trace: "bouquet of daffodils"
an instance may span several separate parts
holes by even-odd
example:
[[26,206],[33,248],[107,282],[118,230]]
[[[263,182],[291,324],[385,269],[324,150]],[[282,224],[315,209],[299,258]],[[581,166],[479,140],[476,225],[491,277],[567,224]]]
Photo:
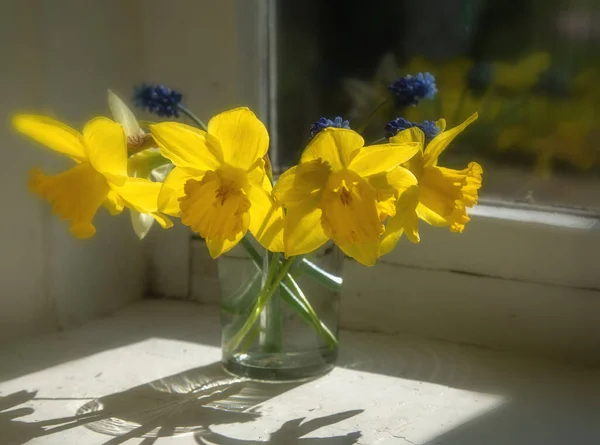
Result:
[[[391,252],[403,234],[413,243],[419,243],[418,220],[460,233],[469,219],[466,209],[476,204],[483,170],[477,163],[470,163],[463,171],[438,166],[438,159],[454,138],[477,118],[475,114],[458,126],[447,130],[444,118],[434,122],[414,123],[400,117],[385,126],[385,137],[367,144],[361,134],[369,122],[352,129],[348,121],[322,118],[313,125],[299,163],[274,180],[268,155],[269,134],[262,122],[247,108],[231,109],[212,117],[206,124],[183,105],[182,95],[163,86],[141,86],[135,93],[135,103],[162,117],[173,118],[185,115],[194,126],[176,121],[140,122],[121,99],[110,91],[108,100],[113,119],[97,117],[88,122],[81,133],[50,117],[31,115],[16,115],[12,123],[18,131],[72,160],[73,168],[51,177],[36,169],[31,174],[30,189],[50,202],[54,213],[69,222],[71,232],[78,238],[91,237],[95,232],[93,217],[101,206],[115,216],[127,207],[131,212],[134,230],[142,239],[155,220],[163,228],[172,227],[172,218],[177,218],[204,239],[211,256],[216,259],[240,243],[259,269],[263,267],[256,245],[271,253],[269,270],[242,323],[228,341],[228,348],[236,349],[249,334],[272,295],[282,286],[284,299],[299,313],[330,346],[336,346],[336,336],[322,323],[290,272],[294,263],[300,262],[306,271],[326,286],[332,279],[304,257],[331,240],[348,256],[367,266],[373,266],[381,256]],[[415,106],[420,100],[432,98],[436,94],[435,78],[426,73],[401,77],[389,87],[389,94],[399,106]],[[257,242],[249,242],[249,233]]]

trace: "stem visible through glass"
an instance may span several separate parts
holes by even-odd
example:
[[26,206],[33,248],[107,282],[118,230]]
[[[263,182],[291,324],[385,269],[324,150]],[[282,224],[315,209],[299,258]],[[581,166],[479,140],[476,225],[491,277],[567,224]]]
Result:
[[[305,258],[298,257],[296,271],[293,275],[288,273],[279,285],[279,297],[294,310],[303,319],[312,326],[331,348],[335,348],[338,342],[336,337],[320,319],[296,282],[295,279],[299,274],[304,273],[321,285],[334,292],[339,292],[342,284],[341,278],[330,274]],[[264,266],[262,257],[247,238],[243,237],[240,243],[244,248],[258,272],[262,273]]]
[[229,341],[226,346],[226,349],[232,351],[238,348],[238,347],[251,329],[255,322],[258,320],[263,309],[279,286],[279,284],[287,274],[290,268],[294,263],[298,257],[293,257],[285,261],[279,270],[279,272],[270,286],[264,286],[258,297],[254,306],[244,324],[240,329]]
[[260,315],[259,322],[260,328],[259,341],[259,345],[261,352],[280,352],[282,349],[282,317],[280,300],[280,296],[278,291],[279,285],[271,282],[279,267],[279,253],[267,252],[265,258],[265,267],[267,271],[266,279],[262,283],[263,288],[273,286],[275,290],[272,296],[266,304]]

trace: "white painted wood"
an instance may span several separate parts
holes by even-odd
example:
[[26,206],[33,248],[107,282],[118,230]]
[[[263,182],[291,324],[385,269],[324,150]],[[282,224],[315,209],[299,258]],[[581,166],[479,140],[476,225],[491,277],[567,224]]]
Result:
[[[39,80],[43,86],[42,108],[59,119],[79,128],[91,117],[108,114],[106,92],[109,87],[117,91],[128,90],[141,74],[140,56],[137,51],[137,31],[130,23],[135,13],[126,3],[113,1],[91,4],[74,0],[62,0],[58,2],[38,2],[37,12],[40,22],[40,36],[42,75]],[[143,247],[131,229],[128,211],[116,218],[110,217],[104,209],[99,210],[96,220],[97,234],[91,239],[82,241],[73,237],[68,230],[68,224],[49,214],[48,205],[43,202],[49,225],[44,230],[49,243],[45,255],[49,283],[48,296],[53,305],[57,324],[62,328],[79,324],[99,315],[110,313],[116,308],[143,295],[145,284],[145,261],[143,255]],[[38,159],[47,159],[49,172],[61,172],[69,165],[53,153],[45,153],[33,143],[27,148],[35,153]],[[33,196],[28,196],[29,200],[38,200]]]
[[[97,445],[110,443],[200,444],[272,444],[319,443],[351,445],[555,445],[596,443],[600,428],[596,418],[600,407],[600,373],[596,370],[530,359],[514,355],[414,337],[343,332],[339,366],[323,378],[297,385],[237,384],[219,368],[218,314],[213,307],[184,302],[144,301],[133,305],[104,320],[95,321],[79,329],[53,335],[0,350],[0,399],[18,391],[37,391],[35,399],[8,406],[22,411],[2,412],[2,443],[41,445]],[[83,426],[81,418],[66,422],[77,410],[97,396],[113,418]],[[164,436],[157,439],[125,436],[127,421],[139,421],[149,429],[160,428]],[[229,389],[229,395],[217,397],[205,408],[210,389],[190,396],[190,392],[209,382]],[[173,426],[196,427],[196,432],[170,438]],[[46,430],[59,426],[60,430],[50,434]]]
[[443,229],[434,228],[424,223],[420,223],[421,243],[415,246],[403,238],[392,253],[381,259],[387,263],[436,269],[461,271],[529,282],[554,284],[564,286],[600,289],[600,276],[597,272],[597,261],[600,250],[600,232],[596,229],[598,220],[594,218],[525,210],[514,210],[484,206],[474,209],[472,219],[462,234],[455,234]]
[[191,266],[190,299],[200,302],[218,304],[220,301],[223,283],[223,292],[229,292],[225,284],[227,281],[226,277],[222,276],[223,282],[219,278],[219,267],[221,271],[228,270],[233,274],[239,275],[247,273],[247,268],[246,263],[251,264],[243,259],[237,264],[224,268],[222,267],[223,261],[227,261],[226,257],[222,257],[217,260],[212,259],[209,254],[204,241],[199,239],[193,239],[190,244],[191,248]]
[[[107,115],[106,90],[111,88],[125,99],[130,97],[133,86],[141,82],[160,82],[183,91],[187,105],[205,119],[225,109],[240,105],[253,105],[259,102],[258,74],[259,70],[257,6],[236,0],[212,1],[181,0],[168,5],[156,0],[109,0],[101,2],[23,0],[6,4],[0,17],[0,55],[3,61],[3,99],[0,105],[0,115],[6,123],[11,113],[20,109],[53,115],[77,127],[94,115]],[[0,340],[76,325],[148,293],[157,296],[188,298],[190,294],[190,231],[180,225],[167,232],[154,228],[147,242],[140,243],[131,230],[128,215],[111,219],[103,209],[97,219],[98,235],[87,241],[75,240],[68,231],[68,225],[49,214],[47,204],[30,195],[26,189],[27,170],[39,165],[51,174],[67,168],[68,163],[30,143],[5,126],[0,131],[4,143],[0,147],[8,168],[0,179],[3,186],[0,195],[5,208],[0,236],[5,253],[0,261],[0,294],[3,308],[0,312]]]
[[342,324],[345,328],[390,333],[410,333],[500,349],[517,350],[580,361],[598,362],[600,358],[597,353],[600,347],[600,327],[597,322],[600,311],[600,292],[548,285],[430,270],[382,264],[367,270],[353,261],[345,263],[344,288],[342,303]]
[[0,244],[3,250],[0,259],[0,341],[28,334],[48,331],[54,328],[55,320],[52,314],[52,304],[47,298],[47,279],[44,260],[44,214],[40,202],[32,198],[27,189],[27,175],[31,167],[39,163],[38,153],[25,141],[13,133],[8,125],[12,112],[26,108],[33,109],[40,101],[41,88],[39,80],[41,48],[37,44],[39,37],[39,17],[35,14],[36,2],[31,0],[3,4],[3,12],[0,16],[0,58],[2,62],[2,99],[0,103],[0,151],[4,167],[0,176],[0,201],[2,205],[2,222],[0,226]]
[[30,194],[26,187],[29,169],[40,166],[50,175],[70,167],[69,163],[47,150],[15,133],[9,126],[10,116],[17,111],[47,113],[78,127],[92,115],[106,114],[106,87],[122,88],[140,75],[135,73],[137,62],[130,45],[135,32],[128,24],[129,8],[121,2],[113,1],[92,4],[69,0],[55,2],[27,1],[5,3],[0,20],[0,54],[3,61],[3,97],[0,114],[5,125],[0,129],[2,157],[5,165],[0,193],[4,205],[2,230],[0,236],[4,250],[0,272],[0,342],[11,341],[18,337],[70,326],[111,311],[123,304],[141,296],[143,287],[143,259],[140,244],[133,238],[125,218],[107,218],[101,215],[98,220],[98,237],[84,242],[75,240],[68,231],[68,225],[50,214],[47,203]]
[[[206,122],[217,113],[238,106],[250,106],[259,116],[264,113],[259,109],[261,61],[260,43],[258,2],[243,2],[239,0],[210,1],[182,0],[171,3],[167,9],[161,0],[137,1],[137,19],[141,27],[146,77],[137,81],[159,82],[183,92],[185,104]],[[151,254],[150,277],[150,293],[159,296],[189,298],[193,293],[189,286],[191,281],[198,281],[197,277],[189,275],[190,267],[197,269],[196,262],[190,256],[190,233],[186,228],[179,226],[167,233],[152,234],[153,247]],[[207,285],[214,290],[214,280]]]

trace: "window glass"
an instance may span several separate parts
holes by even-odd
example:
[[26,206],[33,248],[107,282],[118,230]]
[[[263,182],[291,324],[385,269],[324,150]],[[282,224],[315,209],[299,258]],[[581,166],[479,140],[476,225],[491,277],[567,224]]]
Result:
[[429,72],[435,76],[438,92],[434,99],[421,101],[417,106],[397,106],[390,100],[373,116],[364,132],[365,139],[370,143],[383,137],[385,124],[398,116],[417,123],[445,118],[449,129],[476,112],[480,118],[458,137],[444,155],[443,164],[458,168],[473,160],[480,162],[485,170],[483,196],[533,203],[600,209],[598,180],[600,168],[600,0],[387,0],[369,1],[305,0],[301,2],[277,2],[277,51],[279,160],[284,166],[294,163],[308,140],[310,125],[321,117],[349,119],[352,129],[359,129],[372,111],[390,96],[388,86],[403,75]]

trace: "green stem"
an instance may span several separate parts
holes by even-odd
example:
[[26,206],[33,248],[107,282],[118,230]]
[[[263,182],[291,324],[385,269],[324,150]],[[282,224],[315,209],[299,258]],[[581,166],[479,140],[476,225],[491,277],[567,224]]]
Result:
[[[340,292],[342,285],[342,279],[333,275],[322,269],[306,258],[303,258],[300,264],[298,264],[298,270],[301,271],[318,283],[328,289],[335,292]],[[257,269],[262,270],[262,258],[255,248],[250,240],[245,237],[243,237],[240,242]]]
[[362,134],[372,119],[383,106],[387,104],[390,100],[390,98],[388,98],[383,101],[375,108],[361,125],[358,130],[358,134]]
[[[292,307],[299,306],[303,309],[298,311],[298,312],[315,330],[325,341],[329,347],[333,349],[337,346],[338,342],[336,337],[320,319],[310,304],[307,298],[298,284],[290,275],[289,275],[284,278],[283,286],[289,286],[293,288],[294,292],[283,293],[282,296]],[[292,302],[287,301],[287,295],[294,299]]]
[[287,275],[288,271],[298,257],[292,257],[285,262],[281,268],[278,274],[270,285],[265,285],[260,293],[254,306],[244,324],[240,329],[229,341],[226,345],[227,350],[232,351],[236,349],[251,329],[254,324],[258,319],[266,304],[267,304],[284,277]]
[[381,137],[383,138],[380,138],[376,140],[369,144],[369,145],[373,145],[378,144],[387,140],[387,138],[385,137]]
[[177,104],[177,108],[193,121],[201,128],[205,131],[208,131],[206,124],[197,116],[190,110],[182,104]]
[[[262,352],[280,352],[282,345],[282,321],[280,300],[276,294],[273,295],[266,304],[260,315],[260,326],[259,345]],[[268,276],[265,282],[262,283],[263,287],[271,287],[273,277],[279,266],[279,254],[268,252],[267,254],[271,259],[268,266]],[[277,289],[278,285],[272,284]]]
[[[333,275],[322,269],[312,262],[305,258],[303,258],[298,268],[298,270],[304,273],[318,283],[328,289],[335,292],[340,292],[342,285],[342,279]],[[296,278],[300,274],[295,274]]]
[[[317,334],[321,335],[330,348],[334,348],[338,343],[337,339],[320,319],[310,304],[309,300],[304,294],[292,274],[288,273],[279,285],[281,292],[281,299],[294,309],[298,315],[314,328]],[[341,289],[342,280],[334,276],[323,270],[305,258],[304,257],[296,270],[306,271],[307,275],[331,291],[337,292]],[[262,268],[261,264],[262,258],[249,239],[245,237],[239,243],[245,248],[247,253],[257,270],[262,272]]]

